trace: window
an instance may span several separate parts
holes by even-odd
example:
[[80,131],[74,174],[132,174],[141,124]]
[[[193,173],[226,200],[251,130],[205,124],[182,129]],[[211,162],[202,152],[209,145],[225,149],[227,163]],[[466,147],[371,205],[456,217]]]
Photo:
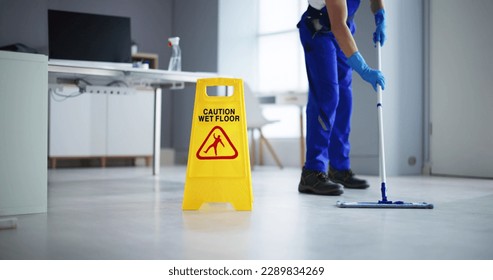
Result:
[[[299,34],[296,26],[302,14],[308,5],[306,0],[259,0],[258,5],[259,9],[258,24],[258,89],[260,93],[265,94],[294,91],[299,92],[307,91],[308,87],[304,63],[304,58],[301,44],[299,40]],[[266,136],[272,138],[292,138],[300,136],[299,125],[299,108],[291,106],[266,106],[263,113],[270,119],[275,120],[279,120],[280,122],[265,127],[263,131]]]

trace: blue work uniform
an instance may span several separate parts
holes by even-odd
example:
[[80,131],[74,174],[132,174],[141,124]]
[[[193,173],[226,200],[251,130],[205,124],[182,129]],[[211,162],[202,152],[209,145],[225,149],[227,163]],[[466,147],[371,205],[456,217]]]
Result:
[[[347,58],[340,48],[333,34],[330,30],[330,22],[328,18],[326,6],[319,10],[309,6],[298,24],[301,42],[304,50],[306,68],[309,85],[309,92],[306,113],[307,132],[306,137],[306,154],[305,169],[327,172],[329,163],[331,167],[337,170],[350,170],[350,161],[349,157],[350,149],[349,137],[352,106],[352,70],[346,62]],[[348,16],[347,24],[353,34],[356,28],[353,18],[360,4],[360,0],[347,0]]]

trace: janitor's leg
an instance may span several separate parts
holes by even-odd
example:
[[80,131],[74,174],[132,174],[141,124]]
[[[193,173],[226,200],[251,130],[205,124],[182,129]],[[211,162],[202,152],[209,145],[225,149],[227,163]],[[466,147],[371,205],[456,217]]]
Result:
[[307,148],[305,168],[322,172],[327,172],[328,168],[329,150],[330,135],[332,131],[337,105],[339,101],[339,90],[337,74],[337,63],[336,48],[329,34],[321,34],[311,38],[308,42],[304,42],[306,66],[309,84],[309,92],[307,108],[307,134],[306,138]]
[[339,50],[337,55],[338,59],[338,66],[339,102],[336,111],[333,129],[331,134],[329,150],[330,160],[329,179],[334,182],[342,184],[346,188],[364,189],[369,187],[368,182],[363,179],[357,178],[350,168],[350,145],[349,140],[352,105],[352,69],[347,65],[345,55]]
[[338,68],[339,100],[335,116],[333,129],[331,134],[329,150],[330,165],[337,170],[346,170],[350,169],[350,160],[349,156],[350,150],[350,144],[349,140],[352,109],[352,70],[346,62],[346,58],[342,51],[338,49],[337,54]]
[[337,60],[334,44],[329,33],[316,33],[312,32],[313,27],[305,14],[299,24],[300,34],[300,38],[304,48],[306,67],[309,84],[309,93],[307,107],[307,148],[305,165],[303,169],[298,187],[299,192],[320,195],[339,195],[343,193],[343,189],[342,185],[331,182],[327,177],[329,140],[334,120],[334,115],[338,100],[337,65]]

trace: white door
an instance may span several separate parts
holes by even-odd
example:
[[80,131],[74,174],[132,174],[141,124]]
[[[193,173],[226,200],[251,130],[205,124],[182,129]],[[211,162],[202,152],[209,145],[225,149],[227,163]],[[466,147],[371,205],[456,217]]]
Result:
[[493,0],[476,0],[472,1],[454,0],[435,0],[430,2],[430,117],[432,128],[432,132],[430,140],[431,170],[432,174],[459,176],[488,177],[493,177],[493,24]]

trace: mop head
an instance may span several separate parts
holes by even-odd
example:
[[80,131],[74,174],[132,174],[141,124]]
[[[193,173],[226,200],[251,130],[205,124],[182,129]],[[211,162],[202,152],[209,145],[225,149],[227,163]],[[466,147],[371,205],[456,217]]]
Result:
[[383,201],[375,202],[346,202],[338,201],[336,204],[337,207],[342,208],[390,208],[394,209],[398,208],[403,209],[432,209],[434,208],[433,204],[428,203],[424,202],[417,202],[389,201],[381,202]]

